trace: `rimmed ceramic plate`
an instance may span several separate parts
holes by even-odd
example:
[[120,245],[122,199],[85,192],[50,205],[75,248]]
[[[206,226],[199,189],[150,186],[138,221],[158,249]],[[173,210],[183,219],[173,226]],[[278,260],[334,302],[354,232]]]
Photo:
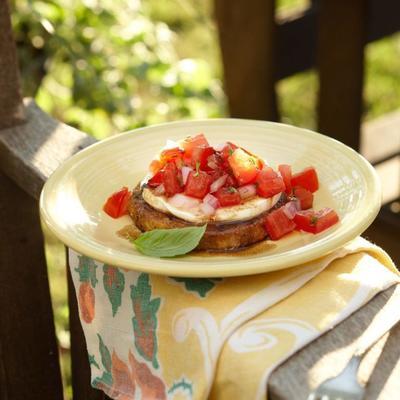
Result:
[[[40,205],[42,219],[56,236],[68,246],[81,253],[108,264],[135,270],[172,276],[199,277],[233,276],[254,274],[291,267],[322,256],[336,249],[364,231],[375,218],[380,206],[381,192],[378,178],[370,164],[356,152],[339,142],[311,131],[282,124],[258,121],[227,119],[177,122],[139,129],[104,140],[78,153],[58,168],[46,183],[41,194]],[[141,254],[126,240],[119,237],[116,232],[131,222],[128,216],[115,220],[107,216],[102,210],[103,203],[110,194],[123,186],[134,187],[143,177],[151,160],[168,139],[180,139],[203,131],[212,144],[233,141],[266,159],[274,167],[282,163],[291,164],[295,172],[310,165],[316,167],[320,181],[320,190],[315,194],[314,208],[331,207],[337,211],[341,220],[339,224],[320,234],[295,233],[276,242],[266,242],[249,250],[232,254],[211,255],[195,253],[175,258],[152,258]]]

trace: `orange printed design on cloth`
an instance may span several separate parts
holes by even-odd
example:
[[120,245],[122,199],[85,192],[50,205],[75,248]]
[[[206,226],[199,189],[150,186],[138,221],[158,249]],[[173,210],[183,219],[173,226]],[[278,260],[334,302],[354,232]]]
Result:
[[95,294],[94,289],[98,281],[96,277],[96,270],[97,266],[93,260],[85,256],[79,256],[79,265],[75,270],[79,275],[79,282],[82,282],[79,286],[78,293],[78,302],[80,313],[82,320],[88,324],[92,322],[95,316]]
[[138,276],[136,285],[131,285],[131,296],[134,315],[132,319],[134,334],[134,340],[135,346],[139,354],[146,360],[151,362],[154,368],[158,368],[159,366],[157,358],[157,338],[156,334],[157,330],[157,315],[161,302],[161,298],[155,298],[151,299],[152,291],[151,285],[149,283],[149,274],[143,273]]
[[162,400],[166,399],[166,388],[164,382],[157,376],[153,375],[149,367],[144,363],[138,362],[132,353],[129,350],[129,360],[131,367],[132,371],[132,375],[136,383],[140,387],[143,399],[153,399]]
[[144,363],[137,361],[135,357],[130,350],[128,355],[129,363],[127,364],[122,360],[118,356],[114,349],[111,357],[108,347],[104,343],[100,335],[98,333],[99,343],[99,349],[101,357],[101,361],[104,368],[102,376],[94,379],[92,383],[93,387],[103,390],[110,397],[117,400],[133,400],[135,397],[136,387],[140,388],[142,399],[163,400],[167,399],[166,391],[166,387],[164,383],[158,376],[154,375],[149,367]]
[[115,316],[118,310],[122,303],[122,293],[125,287],[125,279],[124,275],[118,268],[104,264],[103,267],[103,285],[106,292],[111,305],[113,318]]

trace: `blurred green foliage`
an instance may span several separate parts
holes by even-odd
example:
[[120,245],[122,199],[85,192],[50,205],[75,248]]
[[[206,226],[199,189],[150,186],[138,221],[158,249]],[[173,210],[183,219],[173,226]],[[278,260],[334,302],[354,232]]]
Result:
[[200,45],[203,51],[210,50],[211,55],[215,54],[216,41],[206,40],[197,29],[200,25],[208,36],[213,35],[215,30],[208,16],[207,2],[200,7],[193,8],[193,2],[174,0],[166,2],[131,0],[14,0],[14,5],[18,12],[13,13],[13,22],[21,62],[24,91],[26,95],[33,95],[41,107],[54,116],[101,139],[113,132],[118,132],[153,123],[186,118],[202,118],[219,116],[223,113],[224,103],[221,81],[215,76],[212,64],[202,58],[198,58],[185,40],[177,41],[178,37]]

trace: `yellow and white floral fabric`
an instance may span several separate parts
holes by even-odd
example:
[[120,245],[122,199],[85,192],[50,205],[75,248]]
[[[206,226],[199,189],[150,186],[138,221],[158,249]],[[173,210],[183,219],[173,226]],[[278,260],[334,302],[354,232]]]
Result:
[[79,304],[81,320],[86,339],[93,386],[104,391],[110,398],[123,400],[184,399],[265,399],[268,378],[273,369],[299,349],[333,327],[367,302],[376,294],[399,281],[398,272],[385,252],[360,237],[346,246],[320,259],[289,269],[252,276],[217,279],[172,278],[131,271],[104,264],[69,250],[70,266]]

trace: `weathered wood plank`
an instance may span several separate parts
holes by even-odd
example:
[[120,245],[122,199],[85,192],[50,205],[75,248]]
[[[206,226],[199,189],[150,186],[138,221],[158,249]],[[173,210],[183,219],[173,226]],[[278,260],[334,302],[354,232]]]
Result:
[[[312,389],[324,380],[339,373],[343,368],[355,350],[357,338],[362,334],[373,318],[385,304],[391,307],[398,307],[400,299],[400,284],[379,294],[366,305],[337,326],[301,350],[275,370],[270,377],[268,391],[270,400],[305,400]],[[365,400],[378,400],[396,399],[400,391],[400,348],[398,344],[400,340],[400,325],[398,324],[391,332],[385,343],[385,339],[381,340],[363,362],[360,371],[363,380],[372,372],[367,389]]]
[[19,76],[17,59],[15,45],[12,32],[9,7],[7,0],[1,0],[0,3],[0,88],[0,129],[22,123],[24,119],[24,112]]
[[318,43],[319,93],[318,124],[318,130],[341,141],[357,150],[359,146],[361,116],[364,60],[364,46],[366,34],[366,0],[354,0],[350,2],[343,0],[325,0],[319,3]]
[[0,219],[1,223],[0,236],[0,386],[1,400],[23,400],[30,399],[55,400],[63,398],[58,352],[53,320],[53,315],[48,284],[47,271],[37,202],[24,192],[7,177],[0,172]]
[[68,290],[69,317],[71,340],[71,366],[72,378],[73,400],[105,400],[110,399],[99,390],[92,388],[90,384],[91,378],[88,356],[84,334],[79,317],[79,313],[76,295],[69,267],[68,256],[68,250],[67,253],[67,268]]
[[220,45],[224,69],[225,86],[228,99],[230,114],[234,117],[271,120],[278,120],[275,89],[275,50],[275,35],[276,31],[275,16],[275,0],[255,0],[245,3],[241,0],[215,0],[215,11],[218,25]]
[[[277,79],[283,79],[296,73],[301,72],[316,66],[317,40],[317,8],[311,8],[305,10],[295,11],[292,15],[279,18],[277,29]],[[365,44],[372,42],[399,31],[400,29],[400,2],[397,0],[368,0],[368,8],[367,13],[369,17],[367,22],[366,31]],[[316,7],[321,0],[315,2]]]
[[0,131],[0,169],[17,183],[24,190],[33,197],[38,199],[43,185],[49,176],[61,163],[80,150],[95,142],[95,139],[69,126],[55,120],[41,110],[33,100],[26,99],[27,123]]

